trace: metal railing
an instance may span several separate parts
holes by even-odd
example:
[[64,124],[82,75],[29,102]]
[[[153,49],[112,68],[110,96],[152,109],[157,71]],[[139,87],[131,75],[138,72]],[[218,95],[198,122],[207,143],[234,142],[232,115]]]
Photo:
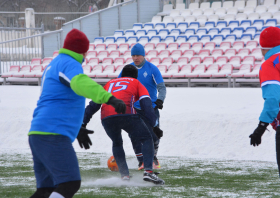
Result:
[[53,52],[60,49],[61,45],[61,41],[62,35],[61,37],[62,30],[58,30],[56,31],[48,32],[16,39],[11,40],[2,42],[0,42],[0,74],[4,73],[9,71],[10,66],[15,65],[23,66],[24,65],[30,65],[33,58],[39,58],[43,59],[44,57],[48,57],[52,56]]

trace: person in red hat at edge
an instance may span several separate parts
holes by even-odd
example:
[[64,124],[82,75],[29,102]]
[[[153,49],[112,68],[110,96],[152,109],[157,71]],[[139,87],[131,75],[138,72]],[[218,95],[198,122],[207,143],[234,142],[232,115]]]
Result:
[[85,106],[85,98],[89,98],[97,104],[101,104],[105,103],[114,107],[116,113],[126,113],[126,104],[106,91],[105,89],[83,73],[82,64],[89,48],[89,41],[85,34],[77,29],[73,29],[67,35],[65,39],[63,48],[59,50],[59,54],[46,68],[42,77],[41,90],[41,94],[34,111],[30,129],[28,134],[29,136],[29,144],[32,151],[37,190],[30,198],[72,198],[79,189],[81,183],[81,179],[77,157],[73,147],[72,143],[76,138],[82,148],[88,149],[91,144],[88,134],[94,132],[85,129],[80,131],[83,119]]
[[280,177],[280,131],[279,122],[280,116],[279,112],[280,96],[280,62],[279,58],[280,54],[280,29],[276,27],[268,27],[261,32],[260,37],[260,44],[262,53],[264,57],[265,61],[261,66],[259,74],[259,78],[262,91],[262,95],[264,100],[264,105],[263,109],[259,118],[259,122],[258,126],[250,136],[250,145],[257,146],[261,144],[261,138],[270,122],[276,132],[276,155],[279,173]]

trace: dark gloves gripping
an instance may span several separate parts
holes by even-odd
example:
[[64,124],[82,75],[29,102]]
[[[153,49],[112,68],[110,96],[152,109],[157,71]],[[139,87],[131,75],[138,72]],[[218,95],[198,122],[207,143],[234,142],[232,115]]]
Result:
[[155,109],[156,108],[161,109],[163,108],[163,101],[159,99],[157,99],[155,103],[156,105]]
[[266,129],[269,124],[264,122],[262,122],[260,121],[258,126],[255,130],[249,137],[250,139],[251,137],[250,145],[257,146],[260,144],[261,144],[261,138],[264,133]]
[[126,106],[124,102],[121,100],[116,98],[116,97],[113,96],[111,97],[110,98],[106,104],[110,105],[114,107],[116,112],[120,114],[120,113],[125,114],[126,110]]
[[88,135],[89,134],[93,134],[94,132],[94,131],[86,129],[86,128],[82,126],[80,129],[79,133],[77,137],[77,139],[81,148],[89,149],[91,147],[89,146],[93,144],[92,143]]
[[161,138],[163,135],[163,131],[157,126],[153,128],[153,131],[158,138]]

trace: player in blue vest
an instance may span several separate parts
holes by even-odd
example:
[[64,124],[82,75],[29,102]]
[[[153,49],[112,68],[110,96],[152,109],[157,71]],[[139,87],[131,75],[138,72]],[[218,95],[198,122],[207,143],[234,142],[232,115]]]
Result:
[[[131,64],[135,66],[138,70],[138,80],[145,86],[149,93],[151,98],[154,110],[159,119],[160,115],[158,109],[163,109],[163,103],[165,99],[166,95],[166,88],[161,74],[157,67],[145,59],[145,52],[144,47],[138,43],[133,46],[131,50],[131,54],[133,61]],[[150,126],[150,131],[153,137],[155,151],[154,154],[154,169],[160,168],[160,165],[156,156],[157,154],[159,144],[159,140],[162,136],[162,133],[159,131],[154,131]],[[144,169],[143,162],[143,157],[141,149],[142,145],[139,141],[133,141],[132,139],[133,148],[139,162],[139,170]],[[144,113],[141,109],[139,101],[134,104],[134,108],[136,109],[137,113],[141,115],[142,119],[148,124],[148,121]],[[119,76],[121,78],[121,72]]]
[[94,132],[87,130],[79,130],[83,120],[85,101],[85,97],[90,99],[98,104],[105,103],[114,106],[116,113],[125,113],[126,107],[123,101],[116,98],[109,93],[85,74],[83,74],[82,64],[83,60],[86,55],[89,48],[89,41],[84,33],[76,29],[72,29],[67,35],[65,39],[63,48],[59,50],[59,55],[47,66],[43,74],[41,86],[41,94],[33,114],[33,118],[29,132],[29,144],[32,151],[37,190],[30,198],[71,198],[80,189],[81,179],[78,162],[72,143],[77,138],[81,147],[89,148],[91,144],[88,134]]

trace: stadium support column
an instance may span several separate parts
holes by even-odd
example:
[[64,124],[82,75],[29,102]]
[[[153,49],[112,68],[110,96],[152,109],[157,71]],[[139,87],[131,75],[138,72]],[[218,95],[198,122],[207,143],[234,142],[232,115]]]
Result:
[[[35,16],[34,9],[32,8],[26,8],[25,11],[25,17],[26,29],[27,27],[26,32],[26,36],[29,37],[27,36],[32,36],[34,30],[30,29],[32,28],[35,28]],[[32,40],[34,39],[28,39],[28,47],[33,47],[33,44]]]

